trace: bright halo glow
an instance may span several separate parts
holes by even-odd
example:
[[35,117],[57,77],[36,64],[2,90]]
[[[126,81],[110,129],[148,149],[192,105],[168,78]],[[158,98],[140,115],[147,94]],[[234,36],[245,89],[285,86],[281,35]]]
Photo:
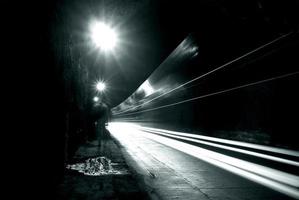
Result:
[[96,46],[104,50],[104,51],[111,50],[114,48],[117,42],[117,36],[114,30],[107,25],[101,22],[98,22],[94,24],[91,29],[91,37]]
[[98,82],[96,85],[96,89],[101,92],[105,90],[106,86],[104,82]]
[[93,100],[94,102],[98,102],[99,100],[99,98],[98,97],[94,97]]

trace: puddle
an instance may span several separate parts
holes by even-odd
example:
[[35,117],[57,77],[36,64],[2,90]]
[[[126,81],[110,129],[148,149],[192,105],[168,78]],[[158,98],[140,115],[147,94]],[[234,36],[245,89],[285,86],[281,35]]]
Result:
[[75,170],[85,175],[92,176],[112,175],[121,175],[128,174],[128,171],[124,169],[114,169],[113,165],[114,166],[115,166],[119,165],[116,163],[112,163],[110,159],[108,159],[105,157],[98,157],[94,158],[89,158],[82,163],[78,163],[69,165],[66,166],[66,168],[71,170]]

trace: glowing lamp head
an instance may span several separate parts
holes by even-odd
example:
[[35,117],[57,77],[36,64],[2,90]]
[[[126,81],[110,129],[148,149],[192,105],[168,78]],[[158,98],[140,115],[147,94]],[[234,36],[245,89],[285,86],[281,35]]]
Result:
[[93,100],[94,102],[98,102],[99,100],[99,98],[98,97],[94,97]]
[[98,22],[94,24],[91,29],[91,37],[96,46],[106,51],[106,50],[110,50],[114,48],[116,44],[117,40],[117,36],[115,32],[115,31],[105,24],[101,22]]
[[105,90],[106,86],[105,83],[101,82],[98,82],[96,85],[96,89],[101,92]]

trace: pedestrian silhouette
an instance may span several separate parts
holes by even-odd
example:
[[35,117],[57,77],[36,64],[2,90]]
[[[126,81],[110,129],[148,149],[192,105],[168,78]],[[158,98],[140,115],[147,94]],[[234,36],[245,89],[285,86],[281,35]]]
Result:
[[108,122],[108,118],[109,110],[108,105],[103,102],[96,102],[93,107],[92,111],[93,125],[94,125],[95,137],[98,142],[98,144],[101,148],[103,150],[106,140],[110,139],[109,138],[109,135],[107,130],[106,130],[105,126]]

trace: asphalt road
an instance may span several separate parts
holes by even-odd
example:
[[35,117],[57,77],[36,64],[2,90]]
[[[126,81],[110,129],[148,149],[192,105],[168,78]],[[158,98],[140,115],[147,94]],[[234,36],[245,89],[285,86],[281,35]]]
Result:
[[129,123],[109,123],[108,129],[113,137],[118,141],[125,156],[127,162],[139,175],[139,180],[143,181],[147,187],[147,190],[153,199],[182,199],[187,200],[191,199],[228,200],[252,200],[267,199],[276,200],[299,199],[299,179],[298,175],[299,163],[299,152],[295,151],[259,145],[216,138],[158,129],[139,126]]

